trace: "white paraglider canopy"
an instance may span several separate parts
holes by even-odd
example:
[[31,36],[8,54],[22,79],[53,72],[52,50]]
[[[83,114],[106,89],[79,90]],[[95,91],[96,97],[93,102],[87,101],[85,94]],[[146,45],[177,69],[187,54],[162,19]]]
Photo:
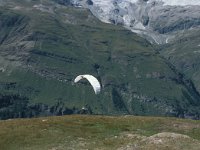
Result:
[[86,74],[84,75],[79,75],[75,78],[74,82],[76,83],[80,81],[80,80],[85,78],[86,79],[87,79],[92,86],[94,90],[95,94],[99,94],[101,90],[101,86],[99,82],[95,77],[91,75]]

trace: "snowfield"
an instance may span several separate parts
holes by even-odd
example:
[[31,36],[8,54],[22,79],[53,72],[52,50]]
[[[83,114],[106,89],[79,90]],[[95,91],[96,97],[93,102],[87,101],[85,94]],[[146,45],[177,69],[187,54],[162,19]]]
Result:
[[[168,5],[175,6],[173,5],[179,6],[194,5],[200,5],[200,0],[160,0],[162,1],[164,2],[164,5]],[[156,0],[158,1],[160,1],[158,0]]]
[[181,31],[183,28],[182,26],[184,21],[184,28],[191,29],[196,27],[200,27],[200,22],[199,24],[200,16],[200,0],[89,0],[93,3],[88,5],[88,0],[72,0],[76,5],[84,7],[90,9],[94,16],[95,16],[103,22],[123,25],[126,28],[138,34],[148,36],[148,38],[156,43],[168,43],[174,36],[175,32]]
[[[163,5],[178,6],[194,5],[200,5],[200,0],[148,0],[147,3],[155,2],[155,1],[159,2],[163,2],[165,4]],[[108,6],[114,2],[121,3],[119,2],[123,2],[127,3],[125,2],[132,3],[136,3],[140,0],[92,0],[95,5],[98,5],[104,7],[106,10],[107,8],[105,7],[110,7]]]

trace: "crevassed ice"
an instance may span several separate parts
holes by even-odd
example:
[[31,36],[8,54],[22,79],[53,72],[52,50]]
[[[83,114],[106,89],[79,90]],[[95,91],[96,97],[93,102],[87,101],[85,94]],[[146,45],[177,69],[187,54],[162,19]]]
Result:
[[112,1],[114,0],[93,0],[93,4],[96,6],[100,7],[103,11],[105,13],[109,13],[109,11],[114,9],[114,7]]
[[[171,6],[175,5],[179,6],[194,5],[200,5],[200,0],[162,0],[164,3],[164,5],[171,5]],[[156,0],[159,1],[161,0]]]
[[135,3],[139,0],[123,0],[131,3]]
[[[155,1],[163,2],[165,6],[166,5],[171,5],[171,6],[175,5],[179,6],[192,5],[200,5],[200,0],[148,0],[147,3]],[[99,5],[100,6],[105,8],[103,9],[109,9],[114,1],[118,2],[119,3],[135,3],[139,1],[137,0],[92,0],[95,5]]]
[[113,0],[92,0],[94,5],[100,6],[104,8],[105,9],[107,9],[113,6],[112,5]]

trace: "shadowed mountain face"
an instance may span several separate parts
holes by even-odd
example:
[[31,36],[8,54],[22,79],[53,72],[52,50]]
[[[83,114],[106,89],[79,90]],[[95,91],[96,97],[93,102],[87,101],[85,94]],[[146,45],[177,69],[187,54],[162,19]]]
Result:
[[[0,72],[0,118],[3,119],[15,117],[26,117],[80,113],[105,114],[122,114],[171,116],[184,117],[198,119],[199,117],[200,98],[198,90],[189,76],[185,76],[179,69],[176,69],[176,64],[167,60],[167,58],[159,54],[157,47],[152,45],[148,41],[121,27],[103,23],[98,20],[86,9],[73,7],[68,1],[30,1],[26,0],[20,1],[14,1],[10,0],[6,2],[0,2]],[[102,90],[99,95],[95,95],[91,86],[86,80],[76,84],[72,82],[77,75],[86,73],[93,75],[98,78],[102,86]],[[87,109],[84,111],[80,110],[83,106]]]

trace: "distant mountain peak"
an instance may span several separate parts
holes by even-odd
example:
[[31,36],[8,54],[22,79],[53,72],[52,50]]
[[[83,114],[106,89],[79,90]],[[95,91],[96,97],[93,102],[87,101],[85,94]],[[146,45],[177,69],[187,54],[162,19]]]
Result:
[[99,0],[72,0],[72,3],[76,6],[88,8],[92,13],[102,21],[106,23],[111,23],[121,25],[134,32],[144,36],[149,40],[158,44],[167,43],[176,36],[177,32],[187,29],[191,29],[194,28],[199,27],[200,23],[200,1],[198,0],[138,0],[103,0],[105,1]]

